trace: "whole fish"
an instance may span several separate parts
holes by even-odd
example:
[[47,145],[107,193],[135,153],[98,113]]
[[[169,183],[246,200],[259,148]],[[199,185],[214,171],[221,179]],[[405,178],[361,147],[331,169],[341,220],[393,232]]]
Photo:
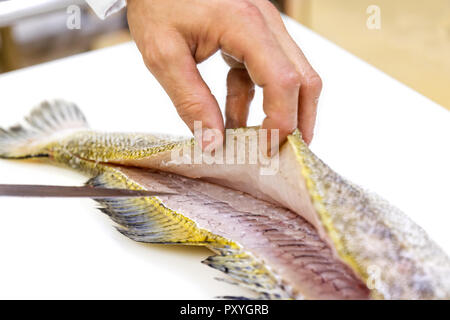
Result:
[[117,229],[127,237],[140,242],[205,246],[215,253],[203,262],[227,274],[226,281],[252,289],[257,299],[450,299],[450,260],[444,251],[434,243],[422,229],[401,212],[383,200],[346,180],[333,171],[310,151],[297,131],[290,135],[277,154],[275,168],[269,158],[261,158],[270,162],[248,161],[259,151],[252,148],[251,138],[262,138],[258,128],[233,129],[227,137],[227,150],[217,149],[213,159],[196,159],[202,155],[194,139],[161,135],[129,133],[101,133],[90,130],[83,114],[76,105],[62,101],[43,102],[32,111],[24,124],[0,130],[0,157],[9,159],[44,158],[84,172],[90,176],[89,185],[110,188],[167,191],[175,194],[151,197],[99,200],[102,209],[117,225]]

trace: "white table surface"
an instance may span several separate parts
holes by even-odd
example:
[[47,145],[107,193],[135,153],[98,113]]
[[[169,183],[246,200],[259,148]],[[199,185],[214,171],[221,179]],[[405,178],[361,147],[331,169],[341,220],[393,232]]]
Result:
[[[324,87],[319,106],[318,123],[312,149],[335,170],[351,180],[383,196],[403,210],[426,230],[446,251],[450,253],[449,163],[450,116],[448,111],[295,22],[286,18],[288,29],[323,79]],[[212,298],[219,295],[245,294],[244,290],[213,280],[221,273],[199,263],[210,254],[207,249],[139,244],[124,237],[115,231],[110,220],[98,211],[91,200],[1,198],[0,219],[0,298],[149,298],[153,299]],[[133,43],[121,45],[5,74],[0,76],[0,126],[8,126],[22,119],[32,106],[44,99],[61,98],[79,103],[93,128],[101,130],[165,132],[177,134],[189,134],[161,87],[145,68]],[[1,160],[0,165],[0,183],[81,184],[87,179],[76,172],[48,165]],[[227,66],[216,56],[199,66],[203,75],[222,106],[225,98],[225,79]],[[251,110],[250,125],[259,124],[263,117],[259,90]]]

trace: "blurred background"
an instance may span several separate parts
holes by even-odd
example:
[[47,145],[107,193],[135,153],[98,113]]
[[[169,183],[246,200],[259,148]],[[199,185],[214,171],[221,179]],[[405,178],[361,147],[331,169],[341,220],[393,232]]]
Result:
[[[273,1],[280,10],[321,35],[450,110],[450,0],[281,0]],[[98,49],[131,40],[128,30],[125,10],[103,21],[97,18],[82,0],[0,0],[0,73],[14,70],[79,53]],[[74,13],[72,5],[76,5],[80,10],[80,20],[67,22],[69,17]],[[81,28],[76,27],[78,21]]]

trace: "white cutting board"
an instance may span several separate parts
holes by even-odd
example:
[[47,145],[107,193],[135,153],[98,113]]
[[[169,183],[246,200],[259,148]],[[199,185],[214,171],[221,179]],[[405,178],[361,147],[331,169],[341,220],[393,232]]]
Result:
[[[443,108],[293,21],[286,19],[288,29],[324,80],[324,87],[319,106],[318,124],[312,149],[335,170],[351,180],[383,196],[403,210],[424,228],[446,251],[450,253],[449,163],[450,113]],[[115,232],[110,220],[95,209],[95,203],[89,200],[1,198],[0,203],[0,252],[2,257],[0,267],[0,298],[93,298],[206,299],[222,295],[242,295],[247,291],[213,280],[222,274],[199,263],[210,254],[206,249],[138,244]],[[6,74],[0,76],[0,126],[8,126],[22,119],[32,106],[44,99],[61,98],[77,102],[86,114],[92,128],[101,130],[166,132],[177,134],[189,134],[161,87],[145,68],[133,42],[110,48],[76,56]],[[1,160],[0,165],[0,183],[39,183],[73,185],[82,183],[87,179],[75,172],[47,165]],[[222,106],[226,95],[225,82],[227,67],[216,55],[199,67]],[[259,124],[263,118],[261,94],[259,90],[251,109],[250,125]]]

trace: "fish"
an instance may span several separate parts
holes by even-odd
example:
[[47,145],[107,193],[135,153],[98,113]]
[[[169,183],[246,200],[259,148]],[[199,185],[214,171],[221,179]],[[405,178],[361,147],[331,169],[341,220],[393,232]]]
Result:
[[168,192],[168,194],[152,197],[97,199],[100,210],[111,218],[117,230],[125,236],[137,242],[202,246],[211,250],[212,254],[203,263],[224,273],[223,281],[250,289],[256,299],[450,299],[450,259],[425,231],[402,212],[375,194],[349,181],[335,172],[313,153],[304,142],[299,131],[294,131],[281,146],[273,162],[266,156],[260,161],[248,161],[261,150],[253,150],[252,138],[266,140],[258,127],[239,128],[227,131],[226,151],[211,153],[216,161],[199,161],[195,158],[204,154],[194,138],[145,133],[110,133],[93,131],[78,105],[61,100],[43,102],[32,110],[22,123],[0,131],[0,158],[15,160],[36,158],[83,172],[89,177],[87,186]]

